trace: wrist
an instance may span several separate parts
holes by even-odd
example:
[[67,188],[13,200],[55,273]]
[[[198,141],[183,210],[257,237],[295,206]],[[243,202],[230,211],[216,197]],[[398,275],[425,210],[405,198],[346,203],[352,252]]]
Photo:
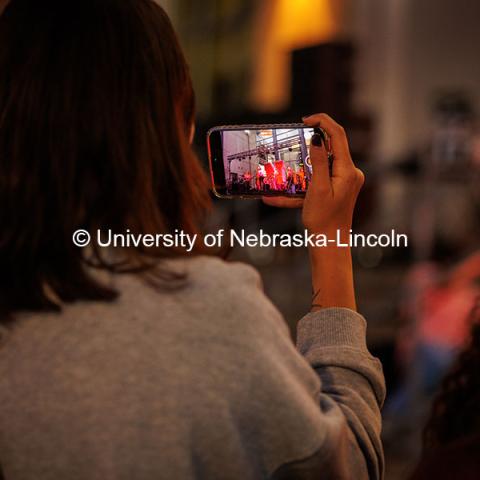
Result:
[[318,243],[319,246],[311,246],[310,249],[311,254],[316,256],[335,255],[341,256],[350,251],[351,238],[350,240],[351,231],[349,227],[340,227],[336,228],[332,228],[326,229],[317,233],[310,230],[307,231],[310,234],[321,236],[322,242]]
[[339,235],[343,240],[347,240],[350,234],[351,230],[351,225],[340,224],[342,225],[330,225],[322,227],[322,226],[311,227],[307,226],[306,228],[309,233],[319,235],[326,235],[330,239],[336,239]]
[[313,292],[312,301],[312,311],[318,310],[331,307],[342,307],[356,310],[356,306],[353,279],[351,249],[348,247],[339,247],[334,245],[326,247],[313,247],[309,249],[310,256],[312,279],[312,288]]
[[334,244],[324,247],[310,247],[309,250],[310,259],[312,270],[320,269],[325,270],[336,270],[340,268],[344,265],[346,265],[351,268],[351,251],[350,247],[340,247]]

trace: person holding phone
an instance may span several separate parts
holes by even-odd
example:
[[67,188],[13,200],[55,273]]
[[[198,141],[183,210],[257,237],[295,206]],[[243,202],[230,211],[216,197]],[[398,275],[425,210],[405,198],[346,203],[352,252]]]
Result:
[[[102,249],[93,242],[85,249],[73,243],[71,236],[80,231],[83,240],[100,228],[135,233],[199,232],[209,201],[208,181],[190,145],[194,129],[194,100],[188,68],[167,15],[151,0],[86,0],[74,3],[55,0],[10,0],[0,17],[0,474],[4,480],[112,479],[380,479],[383,474],[380,409],[386,392],[381,365],[366,349],[365,320],[356,310],[350,249],[331,247],[310,250],[313,296],[310,312],[299,321],[296,347],[281,315],[263,292],[259,275],[252,267],[207,255],[197,246],[190,255],[181,249],[135,247]],[[323,128],[330,136],[335,160],[331,177],[321,136],[314,137],[310,152],[314,175],[305,199],[269,198],[265,202],[280,207],[303,207],[303,222],[310,232],[330,233],[339,229],[347,235],[363,176],[351,160],[345,131],[324,113],[303,119],[306,125]]]

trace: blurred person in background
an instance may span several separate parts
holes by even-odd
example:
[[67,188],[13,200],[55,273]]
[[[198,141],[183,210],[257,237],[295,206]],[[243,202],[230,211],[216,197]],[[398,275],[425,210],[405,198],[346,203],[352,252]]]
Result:
[[396,340],[396,362],[401,372],[401,385],[391,392],[384,413],[384,439],[388,448],[407,452],[407,456],[414,457],[421,452],[421,435],[419,426],[425,423],[431,406],[432,398],[453,362],[468,340],[470,314],[480,293],[480,252],[478,248],[477,203],[476,198],[475,121],[474,111],[464,94],[443,93],[435,103],[432,117],[431,138],[428,148],[418,155],[422,192],[412,200],[412,232],[415,262],[407,273],[399,311],[403,325]]
[[396,359],[403,374],[402,383],[391,393],[384,411],[385,429],[385,441],[390,448],[394,446],[406,449],[413,455],[420,453],[421,443],[421,433],[418,426],[426,423],[434,394],[438,391],[442,381],[460,352],[469,342],[472,309],[480,295],[480,252],[475,252],[459,263],[449,268],[433,262],[420,262],[412,268],[407,278],[402,314],[407,322],[397,339],[396,350]]
[[417,318],[417,325],[407,325],[398,344],[398,357],[400,362],[415,364],[423,393],[429,395],[436,391],[441,380],[460,350],[464,347],[469,337],[471,311],[480,295],[480,252],[475,252],[459,263],[449,269],[430,262],[418,263],[411,271],[407,279],[407,289],[410,293],[410,300],[405,304],[404,315],[408,318]]
[[[380,409],[385,393],[381,364],[366,350],[365,319],[356,312],[350,249],[331,247],[311,250],[313,297],[311,311],[299,323],[296,349],[281,315],[263,293],[258,273],[248,265],[228,263],[205,253],[198,242],[190,255],[182,248],[142,247],[102,249],[94,243],[84,250],[73,244],[72,233],[81,228],[94,237],[98,229],[137,234],[199,233],[210,200],[206,178],[190,146],[194,128],[194,98],[188,69],[167,15],[151,0],[86,0],[74,3],[56,0],[10,0],[0,17],[0,476],[6,480],[89,479],[306,479],[317,478],[380,479],[383,474]],[[363,176],[352,162],[344,130],[325,114],[303,119],[308,126],[322,126],[330,137],[336,162],[330,178],[327,155],[319,135],[312,141],[311,156],[315,174],[306,200],[272,199],[270,203],[279,207],[303,206],[304,225],[312,233],[348,232]]]
[[433,478],[441,480],[459,479],[466,480],[475,480],[479,478],[480,466],[480,358],[480,296],[471,315],[471,332],[467,344],[456,360],[453,366],[442,382],[442,386],[434,401],[430,417],[424,432],[424,449],[422,457],[411,479],[416,480]]

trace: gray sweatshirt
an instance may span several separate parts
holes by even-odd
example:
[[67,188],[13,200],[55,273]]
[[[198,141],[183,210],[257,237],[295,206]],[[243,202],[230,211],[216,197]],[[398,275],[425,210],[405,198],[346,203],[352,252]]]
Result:
[[383,473],[380,408],[386,392],[380,363],[367,352],[365,337],[366,322],[361,315],[346,309],[329,309],[306,315],[299,323],[296,349],[282,316],[263,293],[258,272],[245,264],[227,263],[215,258],[202,257],[169,262],[173,266],[189,273],[188,285],[178,290],[152,288],[134,275],[115,276],[112,280],[122,294],[116,303],[79,303],[65,306],[61,314],[23,314],[9,331],[2,329],[0,351],[0,464],[5,480],[79,480],[286,479],[381,478]]

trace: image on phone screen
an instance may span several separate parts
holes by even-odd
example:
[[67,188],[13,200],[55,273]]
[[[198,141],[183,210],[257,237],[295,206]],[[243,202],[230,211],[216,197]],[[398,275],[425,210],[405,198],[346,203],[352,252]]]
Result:
[[211,161],[212,173],[216,191],[224,196],[245,196],[280,195],[303,196],[307,190],[311,179],[312,171],[309,155],[310,140],[314,133],[314,129],[302,126],[298,128],[261,128],[223,129],[211,133],[210,143],[214,165]]

